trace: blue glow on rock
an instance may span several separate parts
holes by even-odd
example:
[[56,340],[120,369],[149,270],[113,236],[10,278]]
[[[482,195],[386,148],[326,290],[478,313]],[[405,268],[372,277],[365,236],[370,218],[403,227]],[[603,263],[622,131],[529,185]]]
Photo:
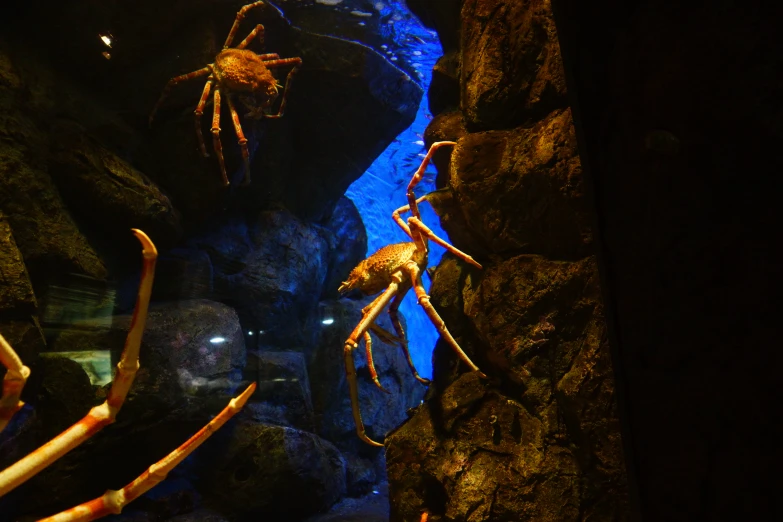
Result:
[[[410,240],[391,217],[393,211],[407,203],[406,194],[407,184],[426,153],[423,137],[426,126],[432,118],[425,95],[413,124],[405,131],[383,152],[363,175],[350,186],[346,194],[356,205],[360,212],[368,234],[368,256],[385,245]],[[426,91],[429,85],[433,66],[443,52],[436,33],[425,28],[411,16],[397,21],[394,32],[399,47],[393,55],[383,49],[376,49],[395,63],[399,54],[416,72],[416,79]],[[432,372],[431,355],[438,337],[436,330],[410,292],[399,308],[407,322],[407,332],[412,359],[422,378],[431,378]],[[427,202],[420,206],[423,221],[439,236],[448,239],[446,233],[441,229],[439,219]],[[422,181],[414,191],[419,196],[435,190],[434,180],[436,171],[433,166],[429,166]],[[429,266],[437,266],[444,252],[443,248],[430,242]],[[403,2],[387,1],[385,8],[406,9]],[[425,274],[422,278],[427,291],[430,285],[429,277]]]

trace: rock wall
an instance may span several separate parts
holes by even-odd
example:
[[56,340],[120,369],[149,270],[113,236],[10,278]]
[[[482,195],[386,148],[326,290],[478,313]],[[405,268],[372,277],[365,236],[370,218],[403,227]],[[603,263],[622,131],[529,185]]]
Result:
[[[483,380],[466,370],[448,346],[439,342],[433,357],[434,387],[410,419],[386,439],[392,522],[414,521],[426,510],[431,521],[536,521],[628,520],[628,494],[611,364],[596,263],[592,252],[591,215],[584,196],[582,175],[554,24],[549,1],[456,0],[437,3],[410,2],[425,20],[442,20],[432,26],[459,30],[458,35],[442,36],[442,41],[459,41],[459,48],[446,53],[436,68],[429,105],[439,111],[427,130],[426,141],[459,140],[450,157],[444,152],[435,157],[441,191],[431,200],[455,246],[474,255],[485,267],[479,271],[446,255],[439,266],[432,285],[432,300],[460,344],[490,378]],[[460,11],[461,24],[453,23],[453,12]]]

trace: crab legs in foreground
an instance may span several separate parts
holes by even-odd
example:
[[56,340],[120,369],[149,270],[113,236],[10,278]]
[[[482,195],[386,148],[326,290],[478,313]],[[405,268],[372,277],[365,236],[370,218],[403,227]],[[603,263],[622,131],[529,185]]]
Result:
[[[398,314],[399,305],[409,290],[413,288],[418,301],[441,336],[470,368],[485,377],[462,349],[449,332],[445,324],[432,305],[422,283],[421,274],[426,270],[428,261],[428,240],[433,241],[464,261],[478,268],[483,268],[474,259],[439,237],[422,222],[418,206],[427,196],[416,199],[413,189],[422,179],[425,170],[434,152],[441,147],[457,145],[455,142],[442,141],[432,145],[407,187],[408,204],[394,211],[392,217],[412,241],[385,246],[357,265],[338,289],[341,295],[356,288],[368,296],[383,291],[373,302],[362,310],[363,317],[345,342],[344,349],[344,358],[354,420],[359,438],[370,445],[383,446],[366,435],[359,407],[359,400],[353,352],[358,346],[359,339],[365,339],[369,369],[376,385],[380,387],[372,360],[369,330],[379,333],[385,332],[374,323],[382,310],[388,306],[392,322],[413,374],[420,382],[429,383],[418,375],[412,363]],[[399,214],[410,211],[411,215],[405,222]],[[390,333],[380,338],[388,343]]]
[[[16,488],[81,444],[107,425],[113,423],[129,391],[139,367],[139,352],[151,294],[157,251],[149,237],[140,230],[132,230],[143,246],[143,266],[140,285],[131,325],[110,391],[104,403],[91,409],[85,417],[50,441],[6,469],[0,472],[0,497]],[[163,459],[153,465],[139,477],[120,490],[107,492],[100,497],[43,520],[49,522],[66,522],[94,520],[112,513],[119,513],[124,506],[141,495],[164,479],[170,471],[200,445],[216,430],[241,409],[257,386],[253,383],[237,397],[231,400],[227,407],[191,438]],[[5,427],[10,419],[23,405],[19,398],[30,371],[21,361],[8,342],[0,334],[0,361],[8,370],[3,382],[3,393],[0,399],[0,432]]]

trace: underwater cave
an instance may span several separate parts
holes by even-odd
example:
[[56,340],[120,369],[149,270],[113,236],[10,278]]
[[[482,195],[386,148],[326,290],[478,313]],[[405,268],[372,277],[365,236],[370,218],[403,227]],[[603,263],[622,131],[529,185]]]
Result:
[[674,5],[658,0],[609,1],[543,0],[74,0],[64,3],[9,0],[0,5],[0,492],[0,522],[107,520],[131,522],[517,522],[722,521],[783,519],[778,502],[781,429],[775,421],[780,362],[779,269],[773,246],[781,228],[777,209],[783,40],[775,25],[783,8],[758,1]]

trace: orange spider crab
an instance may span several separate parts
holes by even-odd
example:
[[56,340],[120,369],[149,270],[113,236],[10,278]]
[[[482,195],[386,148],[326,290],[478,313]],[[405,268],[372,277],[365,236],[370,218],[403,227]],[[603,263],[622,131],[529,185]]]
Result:
[[[262,0],[241,7],[222,49],[216,56],[214,62],[201,69],[170,79],[150,114],[149,121],[150,126],[159,107],[172,87],[184,81],[204,76],[208,76],[201,98],[194,112],[196,133],[201,154],[205,157],[209,157],[205,147],[201,126],[201,118],[211,90],[214,88],[213,98],[214,107],[211,131],[213,136],[213,147],[217,156],[224,185],[228,186],[229,182],[226,171],[220,138],[220,120],[221,94],[225,95],[243,157],[245,173],[244,184],[250,184],[249,154],[247,144],[231,94],[236,93],[246,94],[239,98],[249,111],[246,117],[259,118],[281,118],[285,110],[287,94],[293,77],[303,62],[300,57],[282,59],[276,53],[258,54],[246,48],[253,39],[257,39],[263,44],[264,26],[259,24],[234,48],[229,48],[235,37],[239,26],[247,11],[264,4]],[[280,105],[277,112],[273,114],[266,113],[278,97],[280,87],[270,69],[294,64],[287,76]]]
[[[370,445],[383,446],[366,435],[359,408],[359,401],[353,352],[358,346],[358,340],[364,337],[369,371],[374,382],[382,390],[372,361],[370,330],[376,333],[386,342],[392,339],[399,341],[406,356],[408,364],[415,378],[426,385],[430,382],[419,376],[412,362],[398,314],[399,305],[409,290],[413,288],[419,303],[440,334],[470,368],[485,377],[453,338],[433,306],[422,284],[421,273],[427,269],[428,257],[428,240],[435,242],[469,264],[482,268],[472,257],[464,253],[437,236],[421,220],[418,204],[425,200],[426,196],[416,199],[413,189],[422,179],[425,170],[434,152],[442,146],[454,146],[455,142],[442,141],[432,145],[407,187],[407,197],[409,204],[394,211],[392,218],[413,241],[385,246],[357,265],[338,289],[341,295],[356,288],[369,296],[384,290],[378,297],[362,310],[363,317],[345,342],[344,357],[354,419],[359,438]],[[387,306],[397,337],[393,336],[374,324],[380,312]],[[409,211],[413,214],[405,223],[399,214]]]
[[[143,245],[143,270],[132,322],[110,391],[104,403],[91,409],[85,417],[47,443],[4,470],[0,471],[0,497],[21,485],[109,424],[113,423],[128,393],[139,367],[139,353],[152,288],[157,252],[153,243],[141,230],[133,229],[134,233]],[[161,460],[151,466],[143,474],[120,490],[107,492],[101,496],[38,522],[66,522],[95,520],[110,514],[119,514],[123,507],[165,479],[169,472],[242,408],[257,386],[253,383],[237,397],[231,400],[226,408],[187,441]],[[0,334],[0,361],[7,369],[0,398],[0,432],[4,429],[11,418],[23,405],[19,398],[31,370],[24,365],[7,341]]]

